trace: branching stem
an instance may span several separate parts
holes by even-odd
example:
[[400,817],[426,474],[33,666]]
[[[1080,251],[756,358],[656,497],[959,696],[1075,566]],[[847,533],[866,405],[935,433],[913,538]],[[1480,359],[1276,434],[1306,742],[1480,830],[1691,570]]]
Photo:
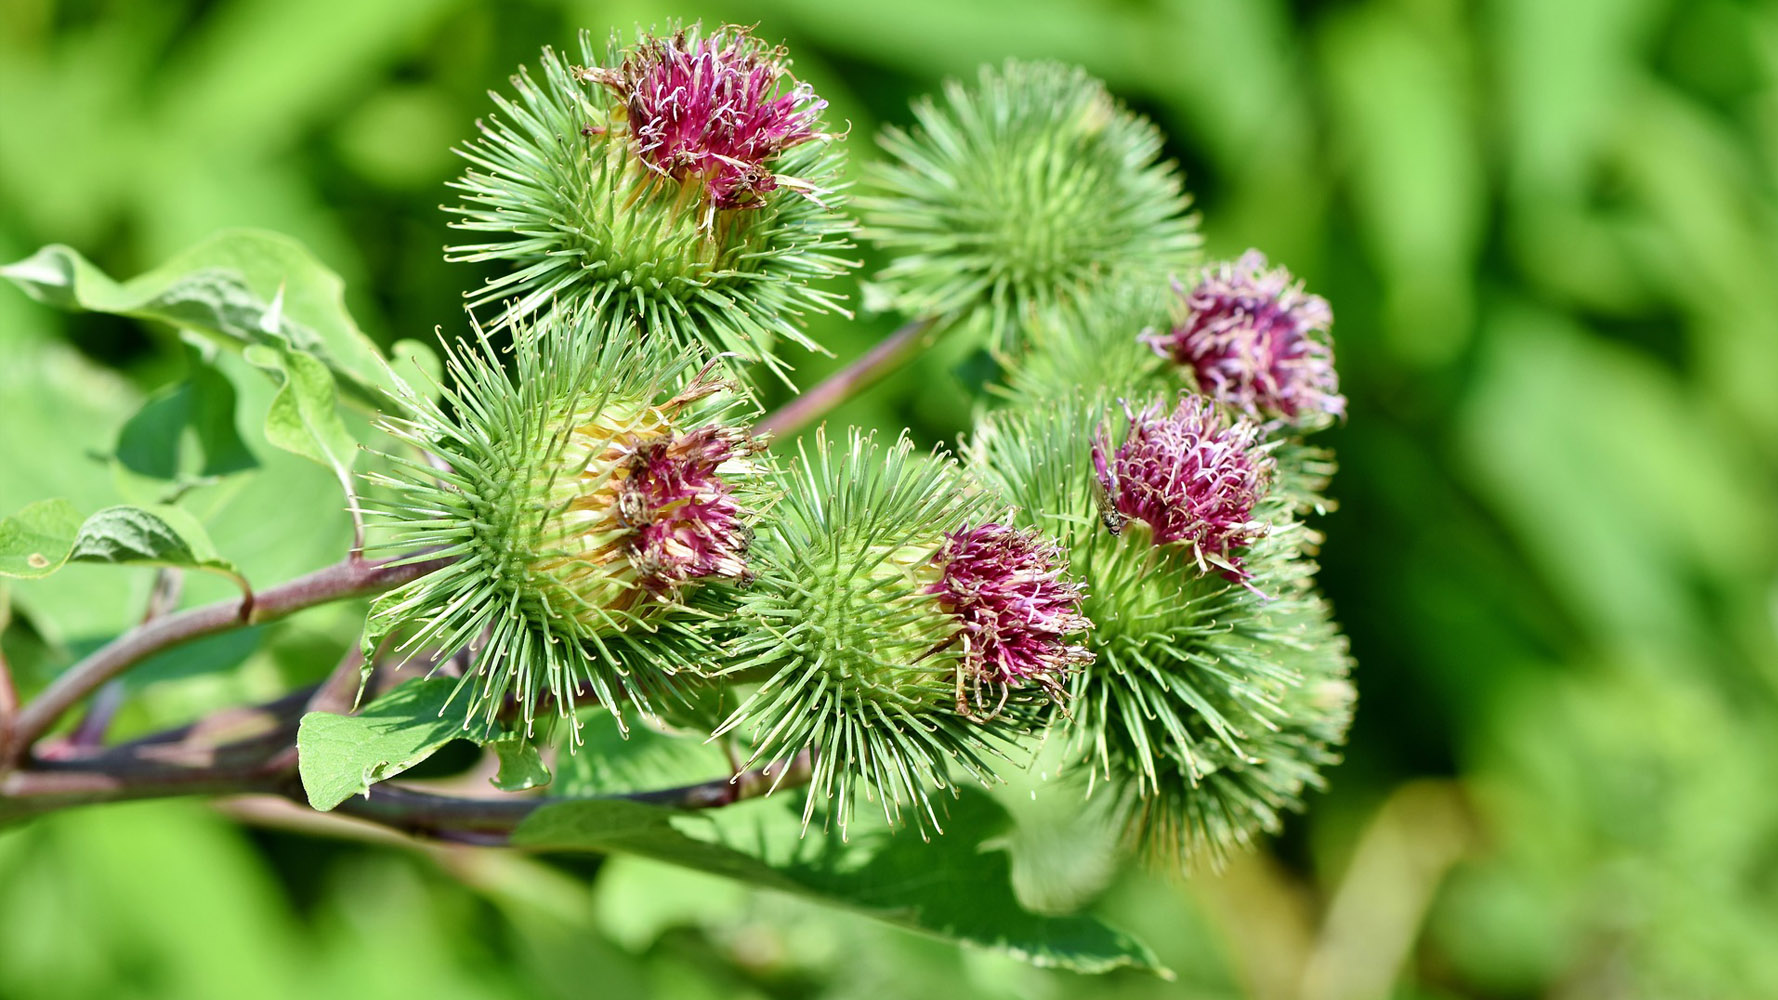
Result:
[[372,561],[348,560],[257,594],[250,607],[244,599],[228,600],[151,620],[119,637],[64,672],[20,712],[5,745],[0,747],[0,769],[19,762],[30,748],[63,714],[110,680],[151,655],[197,639],[247,625],[274,620],[313,606],[392,589],[447,564],[445,559]]
[[[79,806],[191,795],[276,794],[302,806],[306,798],[296,777],[296,729],[300,716],[329,685],[294,693],[269,704],[233,712],[234,721],[184,727],[99,751],[32,761],[31,766],[0,777],[0,825]],[[500,844],[528,816],[543,806],[582,799],[565,797],[518,796],[465,798],[391,785],[375,785],[367,796],[350,798],[334,811],[405,833],[476,844]],[[610,797],[679,809],[715,808],[764,795],[777,782],[794,786],[808,781],[810,769],[806,752],[793,760],[695,784]],[[254,736],[218,746],[204,741],[205,733],[256,724],[266,729]]]
[[11,744],[11,733],[15,726],[18,710],[18,700],[16,687],[3,649],[0,649],[0,774],[4,774],[4,764],[6,748]]

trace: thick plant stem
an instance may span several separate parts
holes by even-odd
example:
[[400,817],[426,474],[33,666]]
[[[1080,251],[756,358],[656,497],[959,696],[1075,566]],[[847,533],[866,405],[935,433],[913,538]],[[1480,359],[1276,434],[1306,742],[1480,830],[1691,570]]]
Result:
[[[16,771],[0,779],[0,825],[81,806],[192,795],[223,795],[280,791],[289,779],[280,773],[284,762],[271,765],[264,746],[251,753],[226,752],[224,747],[207,766],[159,761],[148,755],[148,747],[76,762],[57,762],[51,768]],[[294,768],[294,755],[290,756],[288,767]]]
[[[194,726],[71,759],[42,761],[0,778],[0,826],[71,808],[108,803],[197,795],[275,794],[305,806],[306,798],[296,776],[295,727],[313,692],[303,691],[252,711],[272,720],[275,728],[254,738],[215,747],[193,742]],[[336,811],[408,834],[472,843],[498,844],[536,809],[578,798],[526,796],[464,798],[381,784],[341,804]],[[686,786],[594,798],[616,798],[675,809],[716,808],[763,795],[777,784],[796,786],[808,781],[810,770],[807,753],[790,761]]]
[[18,709],[17,690],[3,649],[0,649],[0,774],[4,774],[7,749],[11,743],[11,734],[15,726]]
[[755,430],[777,437],[786,437],[824,416],[835,407],[874,384],[911,358],[936,320],[928,318],[907,323],[873,347],[857,360],[761,420]]
[[663,807],[692,810],[717,808],[763,795],[773,787],[781,769],[787,769],[780,784],[796,786],[807,782],[810,772],[808,757],[806,753],[792,760],[733,776],[679,787],[609,796],[579,797],[552,797],[460,798],[389,785],[373,785],[366,796],[355,796],[340,804],[335,811],[409,833],[432,836],[456,834],[496,835],[501,841],[527,818],[542,807],[568,802],[607,799],[620,799]]
[[[71,748],[89,748],[103,745],[112,720],[127,698],[122,680],[113,680],[101,687],[88,703],[87,710],[64,742]],[[157,572],[140,626],[171,612],[183,590],[184,574],[177,569],[163,568]]]
[[33,742],[40,738],[61,716],[108,681],[149,656],[190,641],[243,626],[274,620],[313,606],[386,591],[442,567],[449,559],[400,559],[374,563],[351,559],[257,594],[250,605],[245,598],[225,601],[151,620],[125,634],[68,669],[18,713],[5,747],[0,747],[0,770],[22,759]]

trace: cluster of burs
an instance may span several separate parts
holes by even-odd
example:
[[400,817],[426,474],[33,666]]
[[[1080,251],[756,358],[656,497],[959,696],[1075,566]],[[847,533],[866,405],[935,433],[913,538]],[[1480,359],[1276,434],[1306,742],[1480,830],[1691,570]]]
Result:
[[[468,298],[476,322],[449,343],[443,385],[415,385],[387,426],[405,442],[380,490],[392,546],[454,561],[377,601],[367,642],[474,657],[454,702],[478,737],[508,730],[574,747],[586,726],[656,725],[694,740],[724,739],[742,764],[808,781],[804,818],[843,828],[869,802],[892,824],[942,832],[948,793],[960,782],[993,783],[1041,755],[1055,794],[1084,796],[1161,857],[1217,854],[1276,826],[1334,758],[1353,711],[1348,648],[1313,580],[1330,456],[1304,437],[1343,418],[1324,302],[1258,253],[1207,264],[1178,171],[1160,159],[1162,136],[1081,69],[1010,61],[915,105],[910,128],[887,128],[853,198],[843,177],[845,136],[781,50],[740,29],[693,27],[544,52],[539,70],[523,70],[466,147],[453,224],[477,241],[449,253],[497,272]],[[753,388],[786,375],[785,349],[815,349],[801,319],[847,306],[834,280],[853,269],[859,240],[876,246],[888,262],[862,285],[864,306],[905,316],[923,346],[966,347],[994,368],[955,452],[826,427],[773,454]]]

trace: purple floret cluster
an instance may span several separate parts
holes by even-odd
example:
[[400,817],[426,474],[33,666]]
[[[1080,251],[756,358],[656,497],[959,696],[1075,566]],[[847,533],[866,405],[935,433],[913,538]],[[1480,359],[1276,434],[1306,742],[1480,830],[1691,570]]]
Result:
[[764,196],[788,180],[773,173],[768,162],[791,147],[821,136],[820,115],[827,105],[808,86],[791,78],[782,52],[757,41],[742,28],[726,27],[704,36],[682,30],[666,38],[648,38],[615,70],[584,70],[585,77],[609,87],[622,101],[639,156],[652,170],[680,182],[702,181],[714,209],[758,208]]
[[1142,521],[1152,530],[1154,543],[1186,545],[1201,568],[1217,567],[1232,578],[1246,580],[1238,551],[1266,532],[1266,525],[1252,518],[1254,507],[1266,493],[1274,463],[1261,444],[1261,427],[1247,420],[1231,419],[1207,398],[1185,394],[1171,411],[1159,400],[1137,412],[1125,407],[1128,424],[1123,440],[1113,448],[1105,428],[1101,425],[1092,449],[1092,460],[1105,497],[1107,522],[1119,530],[1130,520]]
[[726,463],[745,456],[753,446],[746,433],[736,428],[713,425],[639,445],[631,454],[628,474],[620,482],[616,499],[621,519],[634,530],[627,541],[628,557],[637,570],[643,587],[658,598],[674,595],[689,582],[707,578],[745,580],[749,573],[745,558],[751,535],[742,506],[718,471]]
[[1192,371],[1201,392],[1251,417],[1277,419],[1300,427],[1345,415],[1346,400],[1340,393],[1329,335],[1333,316],[1326,299],[1307,293],[1284,267],[1269,268],[1265,254],[1251,249],[1236,262],[1212,265],[1194,287],[1181,290],[1188,313],[1182,323],[1169,331],[1143,338],[1157,353]]
[[1036,530],[1022,530],[994,523],[962,527],[948,534],[936,557],[942,576],[927,589],[938,597],[942,607],[958,621],[966,668],[975,679],[1014,687],[1032,682],[1058,693],[1070,669],[1093,659],[1086,647],[1068,642],[1068,637],[1092,627],[1081,611],[1082,585],[1064,578],[1065,558],[1059,546]]

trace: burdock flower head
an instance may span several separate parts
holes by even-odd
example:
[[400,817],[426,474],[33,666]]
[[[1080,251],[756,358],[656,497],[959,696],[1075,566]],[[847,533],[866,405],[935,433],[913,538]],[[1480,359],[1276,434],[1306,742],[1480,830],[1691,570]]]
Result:
[[540,527],[537,537],[553,543],[530,566],[573,593],[563,610],[599,616],[614,608],[658,610],[668,607],[688,583],[710,578],[744,580],[748,534],[743,508],[725,477],[745,467],[755,447],[744,429],[711,424],[681,431],[673,424],[689,403],[721,389],[720,383],[700,380],[661,404],[601,401],[601,405],[562,416],[567,426],[565,447],[552,468],[539,469],[533,485],[559,512]]
[[[757,207],[780,183],[770,164],[781,152],[822,135],[820,113],[827,106],[808,85],[791,79],[783,48],[770,48],[756,41],[745,29],[728,26],[701,38],[695,29],[678,31],[666,38],[646,38],[616,69],[581,68],[581,77],[609,87],[623,105],[629,131],[641,158],[653,169],[679,182],[695,181],[704,184],[713,210]],[[786,177],[792,187],[802,183]]]
[[691,582],[712,577],[743,581],[749,576],[744,557],[750,535],[741,503],[721,473],[743,466],[756,446],[743,429],[730,426],[703,426],[682,434],[668,431],[644,443],[633,445],[613,509],[618,521],[631,529],[627,539],[629,561],[637,568],[644,589],[655,598],[670,598]]
[[1254,418],[1274,418],[1302,429],[1313,429],[1345,414],[1346,399],[1339,394],[1330,335],[1333,314],[1325,298],[1307,293],[1284,267],[1269,269],[1265,255],[1250,249],[1237,262],[1212,265],[1194,287],[1180,289],[1187,312],[1183,321],[1168,332],[1144,337],[1157,353],[1190,370],[1200,391]]
[[[1067,553],[1070,570],[1091,583],[1080,609],[1095,625],[1081,640],[1094,657],[1069,671],[1069,711],[1056,744],[1088,775],[1088,795],[1102,783],[1122,811],[1130,836],[1161,858],[1220,854],[1274,828],[1332,761],[1351,717],[1348,651],[1326,601],[1314,592],[1311,550],[1318,537],[1296,518],[1291,501],[1264,490],[1270,454],[1254,446],[1258,430],[1199,397],[1156,402],[1132,414],[1122,441],[1113,441],[1106,425],[1110,399],[1078,394],[990,412],[968,441],[969,467],[1013,507],[1020,523],[1052,531]],[[1128,528],[1109,533],[1101,521]]]
[[989,523],[950,531],[936,556],[940,578],[927,588],[959,623],[956,641],[963,647],[963,669],[959,671],[958,711],[970,716],[983,711],[983,688],[998,688],[1002,705],[1010,690],[1029,681],[1060,697],[1071,668],[1093,659],[1084,646],[1069,643],[1067,637],[1092,627],[1080,610],[1083,586],[1063,577],[1065,558],[1058,544],[1035,530]]
[[553,309],[592,306],[632,319],[646,335],[783,369],[775,350],[783,339],[817,351],[800,326],[807,312],[842,312],[843,295],[822,286],[857,263],[844,257],[853,225],[842,212],[839,139],[821,124],[825,102],[790,76],[784,51],[764,45],[743,29],[724,27],[706,35],[695,26],[595,50],[588,35],[581,35],[577,64],[546,48],[538,78],[525,69],[511,79],[516,99],[494,95],[498,114],[477,123],[481,136],[458,150],[471,166],[453,186],[462,194],[453,227],[484,235],[482,241],[449,249],[450,260],[505,263],[508,268],[468,295],[472,308],[498,303],[502,323]]
[[1128,429],[1114,448],[1103,424],[1096,433],[1091,456],[1104,503],[1103,519],[1116,532],[1133,520],[1147,524],[1156,545],[1179,544],[1187,548],[1202,572],[1214,565],[1232,578],[1247,579],[1238,551],[1266,532],[1266,523],[1254,519],[1254,507],[1266,493],[1274,462],[1260,444],[1261,429],[1250,421],[1230,419],[1203,397],[1183,394],[1170,412],[1160,399],[1137,412],[1124,405]]
[[442,660],[473,644],[481,649],[464,684],[471,722],[479,714],[489,725],[509,704],[528,726],[541,706],[571,719],[576,700],[589,695],[612,710],[621,695],[648,712],[652,696],[669,690],[672,675],[710,654],[698,628],[703,590],[748,580],[751,522],[763,503],[764,468],[750,433],[725,421],[737,400],[730,387],[594,317],[557,314],[516,334],[511,375],[484,334],[447,348],[453,387],[443,390],[442,404],[412,393],[407,416],[388,428],[435,461],[390,455],[401,473],[380,480],[394,495],[387,505],[399,544],[455,558],[449,565],[379,598],[367,629],[367,645],[390,633]]
[[864,435],[832,444],[818,431],[816,444],[784,479],[781,498],[755,549],[757,581],[741,595],[723,675],[763,680],[718,731],[750,734],[753,759],[776,762],[809,750],[813,772],[805,823],[820,801],[832,799],[832,814],[843,831],[851,818],[857,789],[878,798],[892,823],[909,804],[922,831],[940,824],[928,791],[949,787],[952,768],[985,783],[993,779],[986,758],[1030,727],[1066,684],[1070,669],[1090,658],[1068,638],[1089,626],[1079,611],[1082,589],[1065,579],[1061,552],[1034,534],[982,521],[992,498],[947,456],[916,454],[906,437],[886,450]]

